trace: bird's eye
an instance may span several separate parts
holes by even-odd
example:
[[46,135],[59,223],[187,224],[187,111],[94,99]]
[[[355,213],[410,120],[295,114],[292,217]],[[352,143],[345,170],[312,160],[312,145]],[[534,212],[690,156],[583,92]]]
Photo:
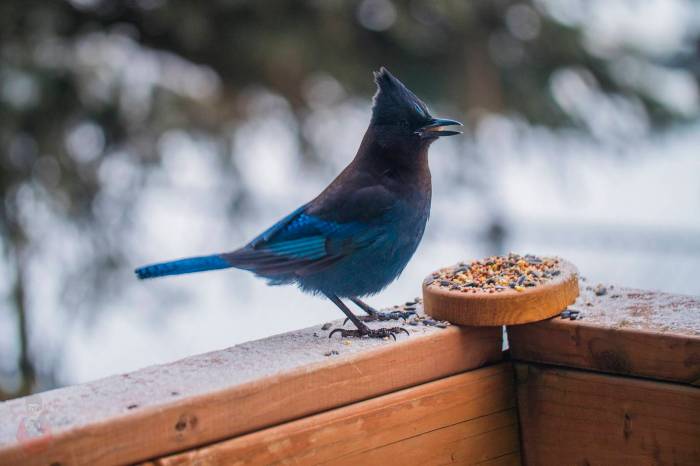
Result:
[[426,117],[426,113],[425,112],[417,103],[414,103],[414,107],[416,111],[417,111],[419,115],[425,118]]

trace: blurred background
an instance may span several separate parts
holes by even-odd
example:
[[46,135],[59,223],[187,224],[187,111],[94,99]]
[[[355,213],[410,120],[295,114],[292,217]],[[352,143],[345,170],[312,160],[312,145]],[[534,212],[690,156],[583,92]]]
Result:
[[72,384],[339,318],[336,307],[289,287],[270,288],[246,272],[232,270],[137,283],[132,268],[149,262],[234,249],[316,194],[351,160],[369,120],[373,85],[371,71],[384,64],[430,105],[433,114],[466,121],[466,135],[440,141],[432,146],[433,212],[422,244],[400,280],[369,302],[382,307],[419,295],[421,279],[432,270],[461,260],[510,251],[566,256],[592,284],[601,282],[700,295],[700,135],[698,82],[700,77],[700,3],[689,0],[398,1],[390,0],[280,2],[144,0],[79,0],[61,1],[2,0],[0,6],[0,399]]

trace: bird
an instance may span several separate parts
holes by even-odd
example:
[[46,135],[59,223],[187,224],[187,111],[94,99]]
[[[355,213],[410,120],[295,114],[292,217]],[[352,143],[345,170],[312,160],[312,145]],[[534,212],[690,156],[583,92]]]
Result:
[[[139,279],[231,268],[243,269],[267,280],[270,285],[296,284],[303,292],[325,296],[341,310],[354,325],[355,329],[335,328],[329,335],[339,332],[344,337],[394,338],[406,329],[399,327],[371,329],[365,321],[407,318],[406,314],[399,312],[388,313],[378,311],[360,299],[379,293],[399,276],[415,252],[422,238],[430,213],[432,190],[428,158],[429,146],[441,137],[462,134],[453,126],[464,126],[459,121],[433,117],[425,103],[384,67],[373,73],[376,86],[369,125],[353,160],[317,197],[290,213],[244,246],[234,251],[147,265],[134,270]],[[350,300],[367,314],[358,316],[353,313],[342,299]]]

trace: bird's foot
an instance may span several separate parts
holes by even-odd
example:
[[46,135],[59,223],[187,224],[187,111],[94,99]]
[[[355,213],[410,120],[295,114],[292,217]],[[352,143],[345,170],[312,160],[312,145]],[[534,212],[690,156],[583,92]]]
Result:
[[[407,320],[412,316],[416,314],[414,303],[409,306],[408,304],[401,310],[397,308],[394,310],[386,312],[376,310],[358,298],[350,298],[354,303],[368,314],[364,316],[357,316],[360,321],[365,322],[397,320],[402,319]],[[347,318],[343,325],[347,322]]]
[[402,333],[406,333],[406,335],[410,335],[406,329],[400,327],[372,329],[365,327],[366,328],[354,329],[350,329],[336,328],[330,332],[329,337],[330,338],[336,333],[340,333],[341,338],[350,337],[356,337],[360,338],[364,337],[371,338],[386,338],[390,337],[396,340],[396,335]]
[[[357,316],[358,319],[363,322],[385,321],[402,319],[405,321],[417,313],[414,311],[392,311],[388,312],[378,311],[373,312],[362,316]],[[343,324],[344,325],[348,322],[349,318],[346,318]]]

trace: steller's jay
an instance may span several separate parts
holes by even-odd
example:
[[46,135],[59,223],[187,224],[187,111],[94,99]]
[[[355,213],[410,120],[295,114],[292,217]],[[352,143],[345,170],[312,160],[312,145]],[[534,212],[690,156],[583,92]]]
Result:
[[[378,89],[374,97],[371,121],[354,159],[322,193],[284,218],[243,247],[232,252],[189,258],[145,266],[134,270],[140,279],[234,267],[251,271],[274,285],[295,283],[305,292],[324,295],[340,308],[357,330],[335,329],[343,336],[395,337],[401,331],[408,333],[400,327],[371,329],[362,322],[371,320],[406,317],[400,313],[379,313],[358,298],[377,293],[398,277],[414,253],[422,237],[430,211],[431,195],[431,178],[428,163],[428,147],[440,137],[461,134],[443,127],[462,124],[454,120],[433,118],[424,103],[383,67],[373,75]],[[358,318],[340,299],[348,298],[369,315]]]

